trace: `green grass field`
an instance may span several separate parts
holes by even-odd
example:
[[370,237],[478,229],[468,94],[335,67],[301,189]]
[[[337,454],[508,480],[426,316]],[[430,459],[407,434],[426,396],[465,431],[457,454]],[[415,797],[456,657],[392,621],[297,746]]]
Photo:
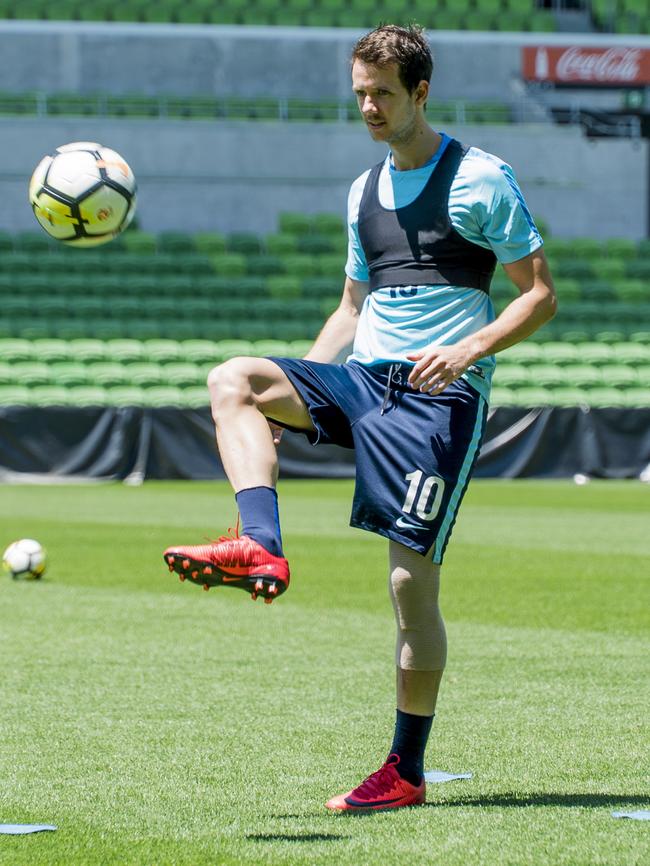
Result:
[[297,864],[382,864],[631,866],[650,862],[650,823],[613,819],[612,810],[650,809],[647,771],[650,538],[650,486],[638,483],[474,482],[467,495],[443,569],[443,607],[449,632],[449,662],[427,755],[427,768],[474,773],[472,780],[429,786],[426,807],[360,817],[332,816],[322,806],[331,795],[349,789],[382,762],[391,741],[394,714],[393,623],[386,587],[385,541],[348,527],[350,482],[281,482],[281,513],[293,580],[289,593],[270,607],[227,588],[205,593],[167,573],[160,552],[170,543],[194,543],[221,533],[235,517],[226,484],[149,483],[142,486],[0,487],[1,545],[22,536],[35,536],[48,548],[51,566],[40,584],[2,580],[0,590],[1,689],[0,822],[56,823],[58,832],[19,837],[0,836],[0,864],[35,866]]

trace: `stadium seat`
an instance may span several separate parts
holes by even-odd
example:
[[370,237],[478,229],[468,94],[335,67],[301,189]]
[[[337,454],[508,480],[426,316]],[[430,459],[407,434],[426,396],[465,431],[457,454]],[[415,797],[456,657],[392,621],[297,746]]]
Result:
[[165,363],[183,359],[180,345],[177,340],[165,339],[149,339],[144,342],[143,351],[143,356],[147,361],[159,363]]
[[53,362],[48,365],[49,369],[51,384],[66,387],[79,385],[92,384],[92,378],[89,376],[88,367],[84,364],[74,361],[63,361],[61,362]]
[[50,380],[50,372],[47,364],[36,361],[23,361],[14,363],[13,368],[16,383],[28,387],[49,384]]
[[61,385],[47,385],[43,386],[37,386],[30,389],[30,403],[39,406],[61,406],[69,404],[69,394],[67,389]]
[[579,387],[570,386],[554,388],[550,395],[550,405],[563,407],[584,406],[590,405],[590,392],[587,392]]
[[513,393],[515,401],[515,405],[530,408],[541,407],[553,405],[551,390],[539,387],[526,387],[517,389]]
[[180,406],[183,402],[183,396],[180,388],[167,385],[158,385],[149,387],[143,389],[143,395],[144,405],[153,407]]
[[30,389],[23,385],[0,385],[0,405],[5,406],[22,406],[30,404]]
[[164,381],[169,385],[181,388],[192,387],[198,387],[205,382],[205,376],[200,365],[188,362],[176,362],[163,365],[161,371],[161,375]]
[[110,387],[128,384],[132,381],[129,372],[128,374],[129,367],[114,361],[101,361],[91,363],[86,366],[86,373],[88,384],[98,385],[104,387]]
[[26,339],[18,338],[16,339],[4,339],[0,340],[0,360],[11,362],[26,361],[35,357],[32,343]]
[[88,385],[89,386],[77,386],[66,389],[68,402],[70,405],[79,406],[100,406],[108,404],[108,397],[106,389],[101,387]]
[[114,386],[106,389],[106,400],[108,405],[123,406],[140,406],[144,404],[144,390],[137,386],[129,385],[131,386]]
[[627,396],[624,390],[618,389],[614,387],[600,387],[598,388],[593,388],[589,390],[589,405],[595,407],[622,407],[627,406]]

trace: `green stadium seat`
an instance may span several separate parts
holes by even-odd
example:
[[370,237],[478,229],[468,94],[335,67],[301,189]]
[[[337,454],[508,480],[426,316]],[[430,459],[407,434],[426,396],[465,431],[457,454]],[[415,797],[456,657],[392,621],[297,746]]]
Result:
[[587,364],[574,364],[566,370],[566,382],[574,386],[582,388],[590,388],[599,387],[610,383],[604,380],[607,376],[600,367],[593,367]]
[[499,364],[495,376],[495,382],[499,387],[510,388],[516,388],[525,387],[535,384],[535,379],[530,368],[522,364],[511,362]]
[[30,403],[39,406],[60,406],[67,405],[69,401],[69,397],[68,390],[63,385],[46,385],[44,386],[36,386],[30,390]]
[[69,359],[84,363],[104,360],[107,356],[107,346],[105,342],[94,338],[80,338],[67,341]]
[[567,386],[555,388],[550,394],[550,405],[562,407],[585,406],[589,406],[590,397],[590,393],[578,387],[569,385]]
[[225,252],[226,246],[225,236],[216,232],[206,233],[199,233],[194,236],[195,249],[200,253],[208,256]]
[[549,406],[553,404],[551,390],[537,386],[517,389],[514,393],[515,405],[530,408]]
[[623,390],[612,387],[598,387],[589,390],[589,405],[595,407],[625,407],[627,404],[627,397]]
[[140,406],[144,404],[144,390],[137,386],[129,385],[131,386],[117,386],[106,388],[106,399],[108,405],[121,406]]
[[144,405],[154,407],[179,406],[183,405],[183,397],[182,390],[176,387],[165,385],[160,385],[144,388],[143,393]]
[[131,378],[128,366],[112,361],[93,362],[86,366],[86,373],[88,384],[98,385],[104,387],[109,387],[130,384]]
[[0,385],[0,405],[5,406],[24,406],[30,404],[30,389],[22,385]]
[[222,340],[218,342],[216,348],[219,360],[224,361],[236,356],[252,356],[255,354],[254,343],[248,340],[242,339],[235,339],[231,340]]
[[290,342],[270,339],[268,340],[260,340],[253,343],[253,351],[254,355],[263,357],[267,356],[286,357],[292,356],[292,347]]
[[28,361],[26,360],[35,359],[33,345],[30,340],[19,338],[13,339],[4,339],[0,340],[0,360],[11,362]]
[[200,366],[196,364],[188,362],[176,362],[167,364],[162,367],[162,375],[164,379],[169,385],[181,388],[192,387],[197,387],[204,383],[206,378],[203,374]]
[[579,358],[581,362],[594,366],[605,366],[617,359],[614,345],[606,344],[595,342],[583,342],[575,346]]
[[125,384],[139,385],[144,388],[147,388],[159,385],[164,385],[165,378],[162,372],[162,368],[157,364],[146,362],[134,362],[128,365],[125,365],[124,369],[127,374],[128,379]]
[[123,235],[123,242],[126,250],[130,253],[142,255],[150,255],[155,254],[157,247],[157,240],[155,235],[137,230],[128,230]]
[[75,406],[102,406],[108,404],[108,397],[106,389],[98,386],[81,386],[71,387],[67,389],[68,403]]
[[650,407],[650,389],[646,387],[642,388],[636,387],[630,387],[624,391],[626,403],[626,406],[637,408],[646,408]]
[[186,407],[199,409],[202,408],[207,408],[209,405],[209,397],[207,389],[205,386],[201,387],[194,386],[185,388],[182,391],[182,405]]
[[531,383],[545,388],[556,389],[572,382],[572,371],[550,363],[536,364],[530,371]]
[[166,363],[182,359],[181,345],[178,341],[169,339],[150,339],[145,341],[143,348],[144,352],[144,357],[147,361],[159,363]]
[[611,354],[611,360],[620,364],[626,364],[638,366],[642,366],[650,363],[650,346],[641,343],[627,342],[611,344],[606,347]]
[[287,356],[302,358],[309,352],[313,345],[313,340],[295,340],[290,343],[290,351]]
[[252,255],[259,255],[262,251],[262,243],[259,236],[250,232],[235,232],[230,234],[227,240],[227,248],[229,252],[242,254],[247,256]]
[[637,371],[634,367],[621,364],[611,364],[604,368],[602,374],[606,384],[613,387],[625,388],[626,387],[634,387],[640,384]]
[[89,376],[88,369],[85,364],[73,361],[63,361],[49,363],[49,372],[51,383],[62,387],[91,384],[92,380]]
[[577,347],[573,344],[565,342],[548,341],[544,345],[543,355],[546,362],[557,366],[566,366],[577,362],[579,358],[579,352]]
[[489,404],[494,407],[516,405],[516,392],[512,389],[496,385],[492,387],[489,400]]
[[69,344],[66,340],[43,338],[32,341],[32,348],[35,359],[48,363],[59,361],[64,361],[69,359]]
[[303,235],[312,231],[313,218],[303,213],[284,212],[279,215],[279,228],[282,233],[294,235]]
[[48,365],[38,361],[21,361],[14,363],[13,368],[16,383],[28,387],[32,387],[38,385],[50,384],[50,374]]
[[244,255],[232,253],[221,253],[210,256],[213,267],[215,273],[224,276],[242,276],[246,274],[247,270],[247,261]]
[[303,280],[299,277],[292,275],[283,275],[279,276],[271,276],[267,278],[266,285],[268,292],[272,299],[288,299],[300,297],[302,294]]
[[0,361],[0,385],[11,385],[15,384],[15,375],[13,369],[13,365],[5,361]]

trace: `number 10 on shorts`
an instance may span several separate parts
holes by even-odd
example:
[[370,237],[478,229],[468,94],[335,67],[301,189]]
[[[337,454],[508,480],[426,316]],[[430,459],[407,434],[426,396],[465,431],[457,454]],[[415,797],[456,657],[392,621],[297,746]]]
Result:
[[415,515],[423,521],[431,521],[435,519],[441,506],[445,485],[444,480],[438,476],[429,476],[423,479],[424,473],[420,470],[415,470],[405,475],[405,480],[409,482],[409,485],[402,509],[404,513],[411,514],[415,503]]

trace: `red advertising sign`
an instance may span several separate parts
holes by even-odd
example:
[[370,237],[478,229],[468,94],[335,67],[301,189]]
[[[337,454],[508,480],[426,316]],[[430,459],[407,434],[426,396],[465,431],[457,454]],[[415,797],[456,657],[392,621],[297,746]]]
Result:
[[618,47],[593,47],[578,45],[560,47],[539,45],[522,47],[522,67],[524,80],[532,81],[571,84],[579,86],[636,86],[650,84],[650,49],[622,46]]

